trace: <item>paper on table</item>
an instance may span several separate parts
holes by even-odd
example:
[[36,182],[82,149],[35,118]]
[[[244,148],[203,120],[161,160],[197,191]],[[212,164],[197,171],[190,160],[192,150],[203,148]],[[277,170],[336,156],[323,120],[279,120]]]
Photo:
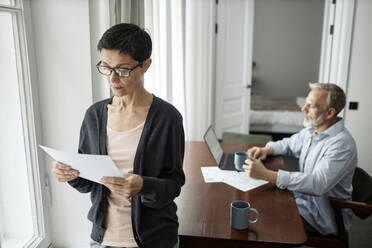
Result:
[[219,173],[220,169],[218,167],[214,166],[213,167],[209,166],[207,167],[201,167],[202,172],[204,179],[204,180],[206,183],[217,182],[221,182],[222,180],[222,179]]
[[221,181],[227,184],[244,192],[255,188],[265,184],[269,182],[267,181],[254,179],[248,176],[245,172],[239,172],[231,171],[234,172],[230,174],[226,174]]
[[226,170],[222,170],[217,167],[213,166],[215,167],[207,166],[209,167],[201,167],[202,175],[203,173],[204,180],[206,183],[215,182],[222,182],[227,184],[233,187],[245,192],[252,189],[260,186],[269,182],[262,180],[258,180],[248,177],[246,173],[242,172],[230,171]]
[[106,176],[109,177],[123,177],[122,174],[116,166],[110,157],[106,155],[99,155],[81,154],[62,151],[40,145],[38,146],[43,149],[43,150],[55,160],[68,165],[80,172],[79,178],[80,177],[102,184],[100,181],[101,178]]

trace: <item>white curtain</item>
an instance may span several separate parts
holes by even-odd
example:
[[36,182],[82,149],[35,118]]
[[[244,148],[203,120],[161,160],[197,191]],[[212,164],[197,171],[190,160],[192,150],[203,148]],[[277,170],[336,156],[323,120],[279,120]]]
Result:
[[215,0],[187,0],[185,8],[185,77],[186,99],[186,125],[188,129],[188,140],[202,140],[207,127],[212,124],[213,120],[214,106],[214,94],[215,62],[214,55],[215,43],[214,45],[215,37],[214,29],[215,27]]
[[110,11],[110,21],[111,25],[114,25],[120,23],[133,23],[138,25],[143,28],[144,22],[144,0],[111,0],[109,1]]
[[[171,22],[170,1],[145,0],[145,23],[144,28],[150,33],[153,43],[152,60],[152,64],[145,76],[145,87],[151,92],[165,100],[172,102],[172,86],[173,71],[175,68],[172,63],[173,54],[172,39],[172,25],[176,24]],[[183,74],[173,75],[178,77],[179,80],[183,80]],[[176,4],[180,1],[174,1],[173,5]],[[178,35],[182,35],[181,31]],[[182,113],[182,109],[178,110]]]
[[[215,0],[144,0],[143,8],[144,18],[144,28],[150,33],[153,43],[152,64],[144,79],[145,88],[157,96],[173,104],[183,116],[186,136],[186,140],[202,140],[204,132],[213,120],[213,101],[214,90],[213,86],[214,74],[214,30]],[[133,12],[123,11],[122,20],[134,20]],[[121,8],[132,9],[133,2],[129,0],[122,0]],[[142,12],[137,10],[137,15]]]

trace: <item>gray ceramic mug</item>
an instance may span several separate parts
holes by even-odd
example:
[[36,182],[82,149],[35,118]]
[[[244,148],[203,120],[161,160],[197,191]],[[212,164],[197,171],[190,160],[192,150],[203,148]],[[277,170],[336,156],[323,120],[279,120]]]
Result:
[[[231,203],[230,212],[230,223],[232,228],[239,230],[243,230],[248,228],[250,223],[252,223],[252,224],[257,222],[259,218],[259,214],[257,210],[253,208],[251,208],[249,203],[245,201],[235,201]],[[250,212],[254,212],[256,215],[256,219],[251,221],[250,217]]]
[[247,152],[235,152],[234,157],[234,164],[237,171],[244,171],[243,166],[245,162],[245,160],[249,158],[249,153]]

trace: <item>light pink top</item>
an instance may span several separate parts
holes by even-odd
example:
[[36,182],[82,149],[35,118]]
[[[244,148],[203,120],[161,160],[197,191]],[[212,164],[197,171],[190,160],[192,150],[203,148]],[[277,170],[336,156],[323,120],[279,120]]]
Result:
[[[111,246],[137,247],[137,244],[134,239],[131,220],[131,204],[130,200],[116,194],[112,193],[108,197],[108,207],[105,219],[105,225],[107,229],[104,235],[102,245]],[[133,169],[134,159],[141,134],[144,126],[144,121],[143,123],[131,130],[120,132],[113,130],[107,126],[107,150],[108,154],[122,173],[132,173]]]

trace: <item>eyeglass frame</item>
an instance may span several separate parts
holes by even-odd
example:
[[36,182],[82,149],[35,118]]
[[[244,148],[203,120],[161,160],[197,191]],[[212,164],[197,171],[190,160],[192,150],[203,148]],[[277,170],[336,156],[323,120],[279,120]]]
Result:
[[[142,67],[143,66],[143,62],[139,62],[137,65],[130,69],[122,68],[118,67],[112,68],[108,66],[105,66],[101,65],[102,61],[99,61],[96,65],[96,67],[99,73],[103,75],[108,76],[112,75],[112,71],[113,72],[119,77],[130,77],[130,73],[135,69],[138,67]],[[100,71],[99,67],[104,67],[108,69],[110,69],[110,74],[105,74]],[[127,76],[123,75],[124,76],[119,75],[122,73],[120,72],[127,72],[128,74]],[[123,71],[120,71],[121,70]]]

